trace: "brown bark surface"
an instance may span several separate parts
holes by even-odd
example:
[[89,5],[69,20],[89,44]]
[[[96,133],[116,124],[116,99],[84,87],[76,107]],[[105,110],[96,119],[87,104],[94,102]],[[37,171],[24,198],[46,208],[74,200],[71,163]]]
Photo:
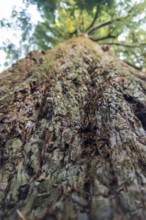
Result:
[[146,219],[146,78],[143,73],[136,70],[121,61],[107,48],[102,48],[87,39],[79,37],[70,40],[60,45],[46,54],[37,52],[31,53],[24,59],[20,61],[11,68],[0,75],[0,194],[0,219],[5,220],[105,220],[113,220]]

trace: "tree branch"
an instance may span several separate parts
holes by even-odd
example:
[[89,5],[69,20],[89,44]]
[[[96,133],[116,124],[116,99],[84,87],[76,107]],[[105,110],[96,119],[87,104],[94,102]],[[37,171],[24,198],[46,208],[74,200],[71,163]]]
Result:
[[90,30],[94,25],[97,19],[99,10],[98,11],[99,8],[97,4],[96,8],[96,12],[92,22],[91,23],[86,29],[85,32],[89,32],[87,31]]
[[112,42],[108,42],[104,44],[109,45],[121,46],[131,48],[136,48],[144,46],[146,46],[146,43],[142,43],[138,45],[132,45],[121,43],[116,42],[118,43],[116,43]]
[[123,19],[124,19],[129,15],[125,15],[127,16],[116,18],[114,19],[101,24],[96,26],[92,28],[88,31],[88,35],[90,35],[90,34],[98,29],[102,28],[103,27],[111,24],[115,22],[120,21]]
[[125,60],[123,60],[125,63],[134,68],[138,70],[142,71],[142,67],[135,66],[135,65]]
[[108,39],[109,38],[113,38],[114,39],[118,36],[116,36],[109,34],[108,35],[100,38],[94,39],[96,38],[90,37],[88,38],[96,42]]

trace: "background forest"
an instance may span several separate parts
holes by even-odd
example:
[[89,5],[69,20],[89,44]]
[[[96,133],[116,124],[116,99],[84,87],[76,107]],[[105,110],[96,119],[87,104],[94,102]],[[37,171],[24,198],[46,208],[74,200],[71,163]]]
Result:
[[[19,11],[14,5],[11,16],[11,20],[3,19],[0,22],[1,32],[4,28],[13,30],[17,29],[21,30],[21,35],[19,45],[19,47],[14,44],[11,40],[4,39],[0,49],[6,52],[7,56],[6,57],[5,66],[10,65],[18,59],[25,55],[32,50],[47,50],[53,47],[58,43],[75,35],[85,35],[99,44],[105,45],[109,45],[121,59],[125,60],[129,64],[137,67],[138,68],[146,68],[145,58],[146,60],[146,0],[89,0],[34,0],[23,0],[24,6],[26,6]],[[35,5],[40,15],[40,20],[35,22],[31,20],[32,15],[31,12],[27,10],[30,5]]]

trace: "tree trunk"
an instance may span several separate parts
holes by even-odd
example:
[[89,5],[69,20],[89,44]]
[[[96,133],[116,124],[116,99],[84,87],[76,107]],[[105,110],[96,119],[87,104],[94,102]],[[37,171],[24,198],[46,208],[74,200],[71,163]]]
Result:
[[0,89],[0,206],[0,219],[6,220],[108,220],[146,219],[146,82],[146,76],[141,72],[134,69],[121,61],[107,48],[101,48],[96,44],[86,38],[78,37],[61,44],[46,54],[35,52],[31,53],[24,59],[20,61],[7,71],[1,74]]

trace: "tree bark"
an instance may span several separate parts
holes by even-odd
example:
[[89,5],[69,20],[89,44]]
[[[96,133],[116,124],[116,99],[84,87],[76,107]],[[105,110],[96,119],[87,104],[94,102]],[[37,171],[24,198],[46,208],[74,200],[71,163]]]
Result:
[[0,219],[5,220],[103,220],[113,220],[146,219],[146,76],[141,72],[125,64],[114,55],[112,51],[101,47],[86,38],[78,37],[61,44],[49,52],[45,53],[32,52],[26,58],[13,65],[10,69],[2,73],[0,77],[0,166]]

